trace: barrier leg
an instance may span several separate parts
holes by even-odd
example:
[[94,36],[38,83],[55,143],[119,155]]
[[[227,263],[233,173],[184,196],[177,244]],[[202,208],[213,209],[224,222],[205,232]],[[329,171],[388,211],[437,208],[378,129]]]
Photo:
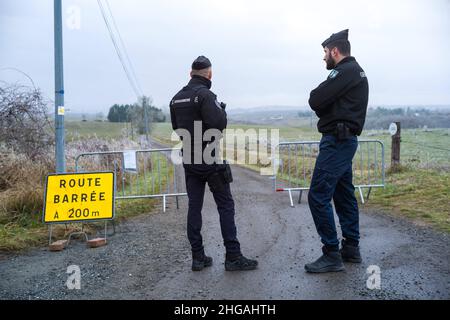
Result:
[[366,200],[369,200],[370,192],[371,194],[372,187],[369,187],[369,188],[368,192],[366,196]]
[[293,207],[294,207],[292,195],[292,191],[290,190],[288,190],[289,194],[290,202],[290,206]]
[[365,204],[364,197],[362,192],[362,188],[360,187],[358,187],[361,199],[362,204]]
[[163,195],[163,212],[166,212],[166,197],[167,196]]
[[300,190],[298,201],[298,204],[302,203],[301,202],[303,190]]
[[51,244],[52,238],[52,224],[50,224],[49,227],[49,246]]

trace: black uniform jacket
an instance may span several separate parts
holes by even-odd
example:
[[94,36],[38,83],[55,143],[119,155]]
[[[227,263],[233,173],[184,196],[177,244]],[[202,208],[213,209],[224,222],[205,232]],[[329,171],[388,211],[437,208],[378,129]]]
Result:
[[354,57],[349,56],[340,61],[335,68],[331,72],[326,81],[322,82],[316,89],[312,90],[310,94],[309,105],[315,112],[319,118],[318,127],[319,132],[335,134],[337,123],[344,122],[353,134],[360,135],[364,125],[367,110],[369,89],[368,85],[368,81],[364,71],[356,61]]
[[[193,76],[188,85],[182,88],[173,98],[170,103],[170,111],[173,130],[182,129],[189,131],[191,138],[191,154],[192,156],[191,163],[194,163],[194,154],[195,150],[199,150],[199,144],[201,144],[202,153],[209,141],[203,141],[203,136],[204,132],[209,129],[217,129],[222,132],[227,127],[227,115],[225,111],[217,100],[217,96],[210,90],[211,86],[211,81],[201,76]],[[202,121],[202,129],[201,134],[202,136],[198,137],[198,133],[194,132],[194,121]],[[185,143],[183,140],[183,152],[186,148]]]

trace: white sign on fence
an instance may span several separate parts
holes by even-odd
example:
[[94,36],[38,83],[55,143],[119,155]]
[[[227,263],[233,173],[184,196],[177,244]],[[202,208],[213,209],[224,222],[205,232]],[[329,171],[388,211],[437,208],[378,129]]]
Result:
[[132,172],[136,173],[137,171],[136,156],[136,152],[133,150],[129,150],[131,151],[125,151],[123,152],[124,166],[125,171]]

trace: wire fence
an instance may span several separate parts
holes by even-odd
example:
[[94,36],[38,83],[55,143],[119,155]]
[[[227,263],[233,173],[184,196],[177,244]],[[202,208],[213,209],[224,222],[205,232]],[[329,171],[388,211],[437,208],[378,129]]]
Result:
[[[273,186],[275,191],[280,192],[285,191],[289,193],[290,203],[293,207],[292,191],[299,191],[299,204],[304,190],[309,190],[317,156],[319,152],[320,141],[299,141],[297,142],[283,142],[278,144],[275,148],[274,155],[278,154],[278,162],[273,177]],[[364,140],[362,139],[358,141],[358,147],[354,157],[352,166],[353,180],[355,187],[359,191],[362,203],[365,202],[362,189],[369,189],[365,199],[368,199],[372,188],[384,187],[385,183],[385,155],[384,144],[378,140]]]

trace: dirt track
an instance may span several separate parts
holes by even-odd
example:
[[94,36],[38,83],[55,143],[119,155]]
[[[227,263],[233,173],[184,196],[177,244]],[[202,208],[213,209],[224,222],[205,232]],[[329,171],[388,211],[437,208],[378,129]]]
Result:
[[[195,273],[190,270],[190,253],[185,231],[187,198],[180,200],[180,209],[176,210],[173,200],[169,200],[169,207],[166,213],[158,212],[137,217],[120,225],[116,234],[110,238],[107,246],[95,249],[88,249],[83,242],[74,242],[63,252],[56,253],[48,252],[46,248],[33,250],[23,255],[6,257],[0,261],[0,299],[251,299],[450,299],[450,262],[449,237],[401,220],[374,213],[369,213],[362,209],[361,220],[363,264],[359,265],[346,265],[346,273],[312,275],[304,272],[303,265],[318,257],[320,253],[320,245],[307,204],[303,203],[290,208],[287,194],[274,193],[268,178],[243,168],[233,167],[235,182],[231,185],[236,204],[238,234],[244,254],[258,259],[260,264],[258,271],[225,273],[223,264],[224,250],[220,233],[218,214],[210,192],[205,195],[203,234],[207,253],[214,258],[213,267]],[[381,270],[381,290],[369,290],[366,286],[366,268],[370,265],[378,265]],[[65,284],[68,276],[66,272],[68,265],[80,265],[81,273],[81,290],[68,290]]]

